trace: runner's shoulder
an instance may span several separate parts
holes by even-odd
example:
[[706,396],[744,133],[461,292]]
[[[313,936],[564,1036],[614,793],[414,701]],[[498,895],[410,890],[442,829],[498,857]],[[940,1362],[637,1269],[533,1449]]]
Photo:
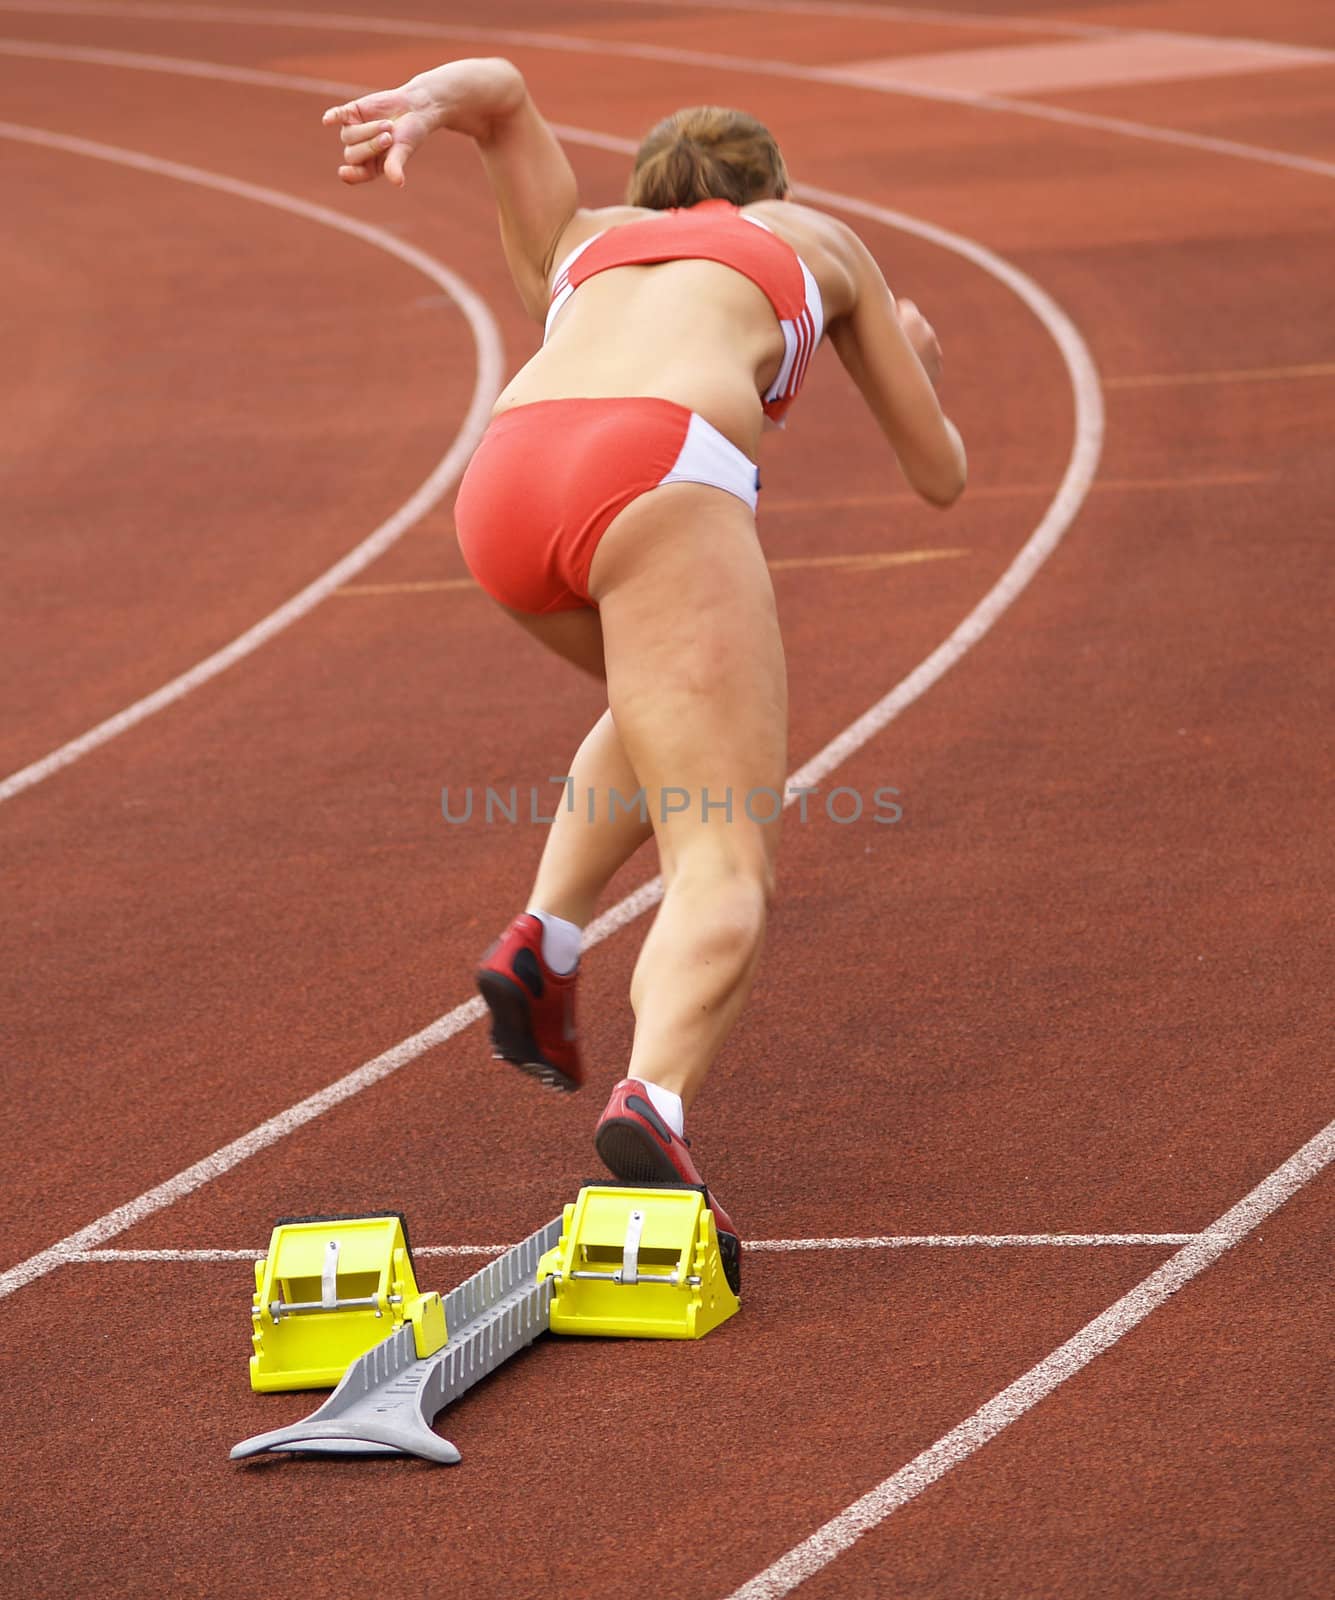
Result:
[[562,231],[554,251],[554,264],[559,265],[571,251],[605,230],[657,214],[647,209],[624,205],[596,208],[581,208],[576,211]]
[[825,212],[790,199],[761,201],[745,208],[746,212],[767,225],[796,250],[816,278],[826,305],[827,321],[851,310],[857,296],[863,261],[868,253],[855,231],[841,220]]

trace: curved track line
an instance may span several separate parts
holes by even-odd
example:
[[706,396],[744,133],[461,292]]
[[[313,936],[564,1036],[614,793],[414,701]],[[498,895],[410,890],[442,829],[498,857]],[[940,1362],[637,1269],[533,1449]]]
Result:
[[135,70],[162,72],[177,76],[309,92],[347,98],[350,88],[354,94],[365,91],[338,81],[182,58],[83,46],[76,46],[0,37],[0,54],[22,58],[57,60]]
[[[1009,288],[1031,310],[1057,344],[1071,381],[1075,408],[1075,441],[1066,472],[1041,522],[994,585],[944,641],[910,673],[786,780],[785,808],[858,751],[923,694],[978,643],[1017,598],[1060,541],[1090,490],[1101,452],[1105,420],[1102,395],[1092,356],[1075,326],[1045,291],[1011,264],[975,242],[881,206],[814,186],[796,185],[797,195],[917,236],[969,260]],[[653,878],[594,920],[585,931],[586,948],[615,932],[662,900],[662,877]],[[560,137],[577,136],[580,131],[553,124]],[[635,146],[627,141],[615,141],[615,147],[633,152]],[[604,137],[599,143],[605,148],[613,143]]]
[[786,13],[821,18],[852,18],[870,21],[905,22],[920,25],[1044,36],[1101,37],[1129,32],[1153,31],[1095,24],[1000,15],[995,17],[980,13],[861,3],[851,0],[827,0],[827,4],[812,0],[628,0],[632,4],[669,7],[682,11]]
[[[795,785],[813,771],[824,773],[859,748],[918,697],[983,636],[1024,587],[1069,527],[1093,480],[1101,448],[1103,417],[1102,397],[1093,360],[1074,326],[1047,293],[1013,266],[975,242],[869,203],[819,190],[825,200],[894,228],[904,226],[971,261],[1019,294],[1057,344],[1072,383],[1076,422],[1073,450],[1059,489],[1045,516],[996,585],[932,655],[792,777]],[[412,1036],[131,1201],[0,1274],[0,1299],[172,1204],[462,1031],[486,1014],[482,1000],[473,997]],[[587,927],[583,947],[591,948],[659,902],[663,889],[657,877],[625,897]],[[560,135],[595,147],[625,151],[629,142],[591,131],[557,127]],[[165,70],[159,58],[145,58],[153,70]],[[340,86],[336,92],[357,95],[358,86]],[[190,63],[195,76],[204,64]]]
[[948,1433],[735,1592],[727,1600],[779,1600],[822,1569],[880,1523],[974,1453],[1119,1340],[1240,1241],[1335,1159],[1335,1125],[1333,1121],[1206,1230],[1045,1358]]
[[1104,414],[1101,391],[1091,355],[1073,323],[1045,291],[1008,262],[978,244],[883,207],[804,184],[797,189],[803,197],[912,234],[964,257],[1003,283],[1028,307],[1056,342],[1072,383],[1075,412],[1075,444],[1065,475],[1041,522],[994,586],[942,644],[895,687],[793,775],[788,787],[814,786],[922,695],[986,634],[1028,584],[1069,527],[1092,484],[1102,446]]
[[949,28],[1096,39],[1135,37],[1179,41],[1203,41],[1278,52],[1288,56],[1295,51],[1306,55],[1315,63],[1335,61],[1335,51],[1313,46],[1236,36],[1187,32],[1148,26],[1087,23],[999,14],[860,3],[855,0],[621,0],[625,3],[688,11],[784,13],[819,18],[854,18]]
[[[1335,60],[1335,53],[1318,46],[1295,45],[1278,41],[1135,26],[1078,22],[1000,14],[861,3],[849,0],[730,0],[623,0],[623,3],[688,11],[783,13],[819,17],[854,18],[892,22],[901,21],[926,26],[1018,34],[1083,38],[1114,38],[1132,35],[1175,40],[1203,40],[1285,52],[1303,51],[1316,62]],[[77,0],[0,0],[0,11],[88,15],[117,12],[137,16],[161,16],[165,10],[188,13],[190,19],[212,21],[278,19],[278,25],[298,25],[312,14],[296,11],[253,13],[211,6],[168,7],[145,5],[109,6]],[[409,18],[401,24],[389,23],[395,31],[416,26]]]
[[337,31],[458,40],[487,39],[498,43],[554,51],[701,66],[738,73],[822,83],[1024,117],[1273,165],[1322,177],[1335,177],[1335,163],[1226,139],[1057,107],[1046,103],[956,91],[866,77],[853,69],[822,68],[778,60],[734,58],[714,53],[621,41],[617,42],[561,34],[497,28],[484,23],[468,26],[291,10],[224,9],[210,6],[134,4],[98,5],[79,0],[0,0],[0,10],[170,21],[202,21],[290,28],[305,26]]
[[32,787],[183,697],[245,658],[309,612],[337,588],[363,570],[438,503],[460,475],[482,432],[503,377],[504,356],[499,330],[484,302],[462,279],[427,254],[377,228],[280,192],[140,153],[33,128],[0,122],[0,137],[125,166],[250,200],[343,232],[383,250],[423,273],[456,303],[469,323],[477,354],[477,373],[469,407],[452,445],[417,491],[355,548],[306,587],[232,641],[168,683],[58,749],[0,782],[0,804]]

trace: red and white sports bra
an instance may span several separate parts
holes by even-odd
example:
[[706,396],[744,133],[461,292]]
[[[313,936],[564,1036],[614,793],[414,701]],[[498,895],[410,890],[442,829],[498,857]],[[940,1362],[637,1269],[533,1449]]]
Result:
[[550,336],[554,319],[578,286],[599,272],[626,265],[647,265],[682,259],[708,259],[740,272],[758,286],[772,304],[785,340],[785,354],[776,378],[762,398],[764,414],[779,423],[797,396],[823,332],[823,305],[816,280],[795,250],[764,224],[725,200],[706,200],[686,209],[667,210],[657,216],[606,229],[580,245],[566,257],[555,277],[543,341]]

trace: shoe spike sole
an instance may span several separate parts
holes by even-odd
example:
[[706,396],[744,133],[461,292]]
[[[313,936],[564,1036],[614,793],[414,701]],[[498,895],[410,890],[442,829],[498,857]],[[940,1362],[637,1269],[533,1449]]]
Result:
[[504,975],[485,970],[477,974],[477,986],[491,1013],[491,1036],[494,1058],[515,1066],[547,1087],[566,1093],[577,1091],[581,1084],[550,1062],[545,1061],[529,1025],[529,1002],[522,988]]

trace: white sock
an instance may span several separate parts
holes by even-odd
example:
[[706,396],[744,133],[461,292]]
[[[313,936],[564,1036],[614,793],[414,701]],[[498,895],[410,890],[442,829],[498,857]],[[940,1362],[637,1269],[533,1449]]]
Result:
[[529,908],[528,914],[537,917],[543,925],[542,944],[542,956],[548,967],[559,975],[565,975],[573,971],[578,963],[582,939],[582,929],[572,922],[534,908]]
[[681,1097],[672,1091],[644,1080],[636,1080],[642,1083],[651,1103],[667,1125],[681,1138],[684,1134],[684,1110]]

